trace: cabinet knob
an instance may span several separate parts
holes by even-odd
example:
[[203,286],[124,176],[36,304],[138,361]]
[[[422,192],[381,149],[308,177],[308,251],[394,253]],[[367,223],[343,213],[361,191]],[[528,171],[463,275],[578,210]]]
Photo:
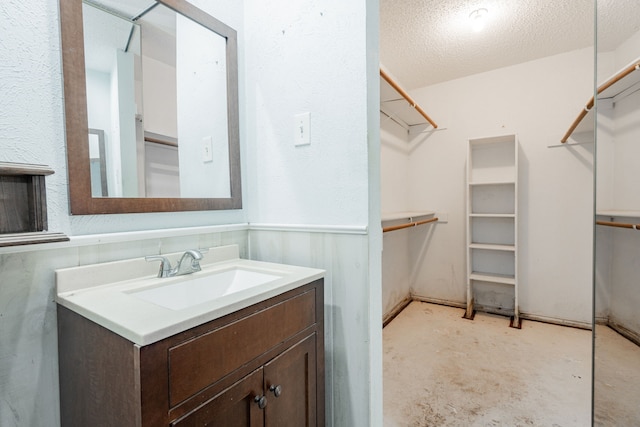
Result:
[[279,397],[281,395],[282,391],[282,387],[279,385],[271,385],[269,389],[270,391],[274,393],[275,397]]
[[264,409],[265,408],[267,404],[267,400],[266,396],[262,395],[263,396],[256,396],[254,399],[260,409]]

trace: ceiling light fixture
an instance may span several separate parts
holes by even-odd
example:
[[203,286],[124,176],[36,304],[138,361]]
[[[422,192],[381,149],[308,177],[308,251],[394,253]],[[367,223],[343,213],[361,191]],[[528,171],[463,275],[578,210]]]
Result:
[[489,11],[485,8],[480,8],[473,11],[469,16],[471,23],[472,28],[475,32],[479,32],[483,30],[485,26],[486,22],[486,16]]

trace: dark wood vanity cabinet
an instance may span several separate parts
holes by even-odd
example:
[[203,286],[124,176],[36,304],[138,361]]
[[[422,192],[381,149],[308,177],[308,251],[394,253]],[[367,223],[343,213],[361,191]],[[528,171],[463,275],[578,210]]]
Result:
[[321,279],[309,284],[147,346],[139,346],[62,306],[58,306],[61,409],[62,426],[172,426],[179,427],[202,426],[276,426],[281,427],[324,426],[324,376],[323,283]]
[[245,377],[196,410],[171,424],[177,427],[214,425],[227,426],[317,426],[316,407],[311,403],[316,401],[316,374],[312,367],[316,366],[316,335],[310,335],[265,365]]

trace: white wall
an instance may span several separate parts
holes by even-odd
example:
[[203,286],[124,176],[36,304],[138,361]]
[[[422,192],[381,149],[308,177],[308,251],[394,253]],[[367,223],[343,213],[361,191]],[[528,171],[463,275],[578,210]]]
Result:
[[[638,289],[638,267],[640,263],[640,252],[638,248],[640,244],[640,233],[626,229],[612,229],[607,231],[612,234],[613,246],[610,259],[611,263],[611,273],[609,285],[610,295],[608,314],[608,321],[633,333],[636,337],[640,337],[640,315],[638,308],[640,304],[640,293]],[[637,218],[624,218],[616,218],[617,221],[637,223]]]
[[[246,0],[247,35],[247,117],[252,126],[249,133],[249,178],[250,222],[261,230],[251,231],[251,256],[260,259],[277,260],[327,269],[325,303],[327,355],[327,426],[381,425],[381,337],[379,225],[379,155],[377,105],[378,66],[377,49],[378,2],[332,0],[320,3],[310,0],[294,2],[283,0],[268,2]],[[294,115],[310,111],[310,146],[294,147]]]
[[91,70],[86,70],[87,88],[87,110],[88,128],[93,129],[104,130],[105,156],[105,161],[108,166],[107,170],[108,194],[119,194],[120,184],[119,186],[118,172],[120,169],[120,161],[119,150],[114,151],[114,145],[112,141],[111,116],[112,111],[111,102],[111,77],[109,74]]
[[[87,89],[87,110],[88,128],[104,130],[107,170],[108,192],[113,197],[137,197],[137,178],[135,132],[135,101],[133,95],[134,89],[133,58],[132,54],[118,50],[113,52],[112,68],[109,73],[99,71],[92,69],[86,69]],[[123,181],[122,175],[135,178]],[[133,145],[122,142],[132,141]]]
[[412,268],[410,252],[409,237],[413,229],[404,229],[396,231],[384,233],[383,240],[382,271],[382,307],[383,317],[391,314],[397,307],[406,302],[411,295],[411,272]]
[[151,57],[143,55],[141,58],[142,64],[142,87],[144,127],[145,131],[151,132],[175,138],[178,138],[177,123],[177,93],[176,68],[163,62]]
[[[380,114],[381,128],[380,132],[381,150],[381,213],[405,212],[409,210],[410,202],[408,177],[410,148],[407,131],[384,115]],[[397,306],[408,298],[411,291],[411,257],[409,251],[409,238],[414,229],[405,229],[386,233],[383,237],[382,278],[382,307],[384,316],[388,314]]]
[[111,89],[111,75],[93,70],[86,70],[87,90],[87,105],[88,127],[91,128],[104,130],[107,137],[110,133],[111,121],[111,109],[110,105],[111,97],[110,93]]
[[409,177],[411,210],[429,207],[448,214],[448,223],[437,223],[429,240],[425,235],[412,238],[410,253],[416,254],[413,292],[420,296],[456,303],[465,302],[465,173],[467,142],[469,138],[516,133],[520,141],[519,199],[520,312],[538,317],[587,325],[591,324],[592,206],[592,174],[593,144],[568,148],[546,148],[557,143],[593,91],[593,50],[588,48],[426,87],[412,92],[414,98],[444,130],[418,136],[409,142],[416,147],[410,156]]
[[[614,208],[624,210],[640,211],[640,196],[638,189],[640,178],[638,171],[640,167],[640,146],[638,142],[640,138],[640,93],[635,93],[615,103],[615,138],[613,142],[615,146],[614,172],[615,178],[613,190],[614,194]],[[631,230],[617,230],[609,229],[613,240],[613,250],[611,256],[611,279],[610,283],[611,297],[609,309],[609,320],[630,330],[640,337],[640,290],[638,286],[640,258],[640,234]],[[616,218],[616,221],[637,223],[637,218]]]
[[640,52],[638,48],[640,45],[640,31],[638,31],[618,46],[614,51],[615,59],[615,71],[619,70],[640,58]]
[[111,105],[117,109],[112,112],[113,134],[118,136],[118,142],[120,153],[122,171],[121,176],[121,195],[125,197],[138,197],[138,183],[136,127],[136,117],[134,66],[134,55],[117,49],[112,76],[112,90],[113,96]]
[[[185,197],[198,197],[227,198],[231,196],[230,172],[228,143],[227,84],[226,39],[187,18],[177,15],[176,20],[176,61],[178,142],[180,169],[180,194]],[[204,161],[203,153],[203,141],[206,137],[211,140],[211,160]]]
[[[364,107],[367,101],[365,26],[365,1],[345,3],[336,1],[320,4],[308,0],[294,3],[281,1],[267,3],[247,1],[247,59],[248,120],[252,125],[250,140],[255,142],[250,151],[248,172],[256,186],[251,189],[252,205],[256,207],[251,214],[252,222],[322,224],[346,225],[367,223],[367,177],[366,136],[367,112]],[[294,147],[294,114],[310,112],[310,128],[311,146]]]
[[380,114],[381,127],[380,132],[381,154],[381,209],[383,213],[403,212],[408,210],[410,205],[410,198],[408,182],[408,169],[409,165],[410,147],[407,131],[399,125],[384,115]]

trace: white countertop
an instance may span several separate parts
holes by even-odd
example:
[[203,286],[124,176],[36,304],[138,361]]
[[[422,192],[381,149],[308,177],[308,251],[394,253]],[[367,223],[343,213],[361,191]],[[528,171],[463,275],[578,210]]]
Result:
[[[148,263],[142,258],[56,270],[56,299],[57,303],[81,315],[139,345],[147,345],[188,329],[218,318],[324,277],[325,270],[249,260],[239,258],[237,245],[210,249],[201,262],[202,271],[186,275],[160,279],[156,277],[158,262]],[[166,308],[131,295],[132,291],[185,281],[225,270],[234,267],[278,275],[279,278],[259,286],[237,292],[179,310]],[[132,277],[132,272],[137,272],[138,277]],[[177,254],[167,256],[173,260]]]

